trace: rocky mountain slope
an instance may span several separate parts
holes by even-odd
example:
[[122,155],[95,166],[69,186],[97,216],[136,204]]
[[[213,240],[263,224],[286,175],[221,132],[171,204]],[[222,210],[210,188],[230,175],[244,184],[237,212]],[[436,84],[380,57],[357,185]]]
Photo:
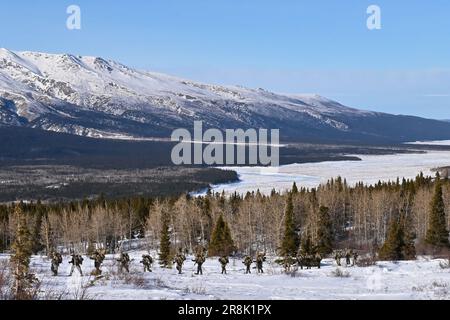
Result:
[[427,140],[450,139],[450,123],[407,116],[400,116],[354,109],[317,95],[288,95],[272,93],[262,89],[250,89],[241,87],[210,85],[177,78],[161,74],[136,70],[119,63],[96,57],[84,57],[65,54],[52,54],[33,52],[15,52],[0,48],[0,124],[35,128],[97,138],[168,138],[174,128],[192,128],[194,120],[204,120],[204,126],[223,129],[232,128],[258,128],[279,129],[283,140],[307,141],[396,142]]

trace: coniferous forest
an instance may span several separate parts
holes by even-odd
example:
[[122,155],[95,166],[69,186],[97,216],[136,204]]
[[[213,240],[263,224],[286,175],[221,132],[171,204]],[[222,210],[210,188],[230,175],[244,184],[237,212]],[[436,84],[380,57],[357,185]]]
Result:
[[167,261],[180,248],[192,253],[200,245],[210,250],[211,255],[253,255],[258,252],[281,256],[294,255],[305,242],[324,257],[339,248],[350,248],[367,253],[376,253],[379,259],[394,260],[414,259],[415,255],[445,253],[449,245],[448,239],[450,223],[450,181],[438,177],[425,177],[421,174],[413,180],[400,180],[368,186],[361,184],[349,186],[343,178],[334,179],[316,189],[305,189],[294,184],[292,190],[281,194],[274,191],[268,196],[262,195],[258,191],[244,195],[207,194],[203,197],[193,197],[186,195],[168,198],[146,198],[106,199],[102,197],[94,200],[65,203],[20,203],[0,206],[0,251],[5,252],[14,252],[18,234],[28,234],[31,252],[45,254],[56,250],[67,254],[72,253],[88,254],[99,247],[110,253],[118,252],[128,239],[141,239],[149,250],[160,250]]

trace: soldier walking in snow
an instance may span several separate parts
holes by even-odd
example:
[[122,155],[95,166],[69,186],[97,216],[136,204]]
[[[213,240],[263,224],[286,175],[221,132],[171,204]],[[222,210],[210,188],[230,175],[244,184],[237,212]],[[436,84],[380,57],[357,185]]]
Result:
[[182,268],[184,263],[186,259],[185,255],[183,253],[181,248],[180,247],[179,251],[176,256],[174,260],[174,263],[176,263],[176,269],[177,269],[179,274],[183,273],[182,272]]
[[58,274],[58,269],[63,260],[61,254],[57,252],[53,252],[51,256],[51,271],[53,272],[53,276],[57,276]]
[[142,263],[144,267],[144,274],[146,271],[151,272],[152,272],[151,267],[153,263],[153,258],[149,255],[144,255],[146,254],[142,255],[142,261],[139,262]]
[[347,248],[345,256],[346,260],[346,264],[348,267],[351,263],[351,256],[353,255],[353,251],[348,249]]
[[257,269],[258,273],[264,273],[263,268],[263,264],[266,260],[265,253],[259,253],[256,258]]
[[69,261],[69,264],[72,264],[71,270],[69,276],[72,276],[74,269],[76,268],[79,272],[81,276],[83,275],[81,267],[82,264],[84,259],[83,259],[81,255],[77,254],[73,254],[72,257],[71,261]]
[[250,256],[246,256],[244,259],[243,263],[246,267],[246,271],[245,274],[250,274],[251,272],[251,264],[253,263],[253,259]]
[[130,261],[131,261],[129,256],[128,253],[121,252],[120,257],[120,258],[116,260],[120,263],[119,266],[119,272],[123,272],[123,268],[124,269],[129,273],[129,267]]
[[205,254],[202,252],[197,254],[195,259],[191,261],[195,262],[196,265],[197,263],[197,271],[196,275],[203,274],[202,271],[202,266],[203,264],[206,260]]
[[353,259],[352,266],[355,266],[357,264],[358,254],[355,250],[353,254]]
[[90,257],[90,259],[94,260],[94,263],[95,269],[92,273],[92,275],[98,276],[101,275],[102,271],[100,268],[105,258],[105,254],[102,252],[98,250],[96,250]]
[[222,269],[222,274],[227,274],[226,267],[229,262],[229,260],[227,256],[224,256],[220,258],[219,261],[221,265]]
[[338,251],[335,251],[335,260],[338,266],[342,266],[341,265],[342,252],[340,250],[336,250]]

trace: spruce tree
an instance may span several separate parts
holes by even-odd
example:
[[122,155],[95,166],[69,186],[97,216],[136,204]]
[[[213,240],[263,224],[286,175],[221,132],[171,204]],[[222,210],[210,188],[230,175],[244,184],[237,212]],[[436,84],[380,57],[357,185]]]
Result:
[[382,260],[396,261],[403,260],[411,260],[416,258],[416,253],[414,241],[415,239],[415,235],[412,229],[411,221],[407,219],[406,211],[402,208],[401,212],[397,212],[394,218],[391,219],[387,237],[385,242],[379,251],[379,258]]
[[446,222],[445,207],[443,197],[442,184],[439,175],[437,175],[435,184],[436,184],[434,196],[431,202],[430,206],[429,227],[426,236],[425,241],[426,243],[435,247],[449,247],[449,233],[446,227]]
[[403,229],[403,239],[402,258],[405,260],[412,260],[416,258],[416,250],[414,241],[415,241],[416,236],[413,230],[412,224],[409,218],[408,220],[406,214],[403,214],[400,222]]
[[32,243],[31,234],[28,229],[25,215],[22,210],[21,205],[17,203],[14,214],[17,224],[14,241],[11,247],[13,252],[11,259],[12,270],[15,278],[14,287],[15,299],[30,299],[29,290],[32,286],[33,276],[29,274],[29,266],[32,253]]
[[333,249],[333,228],[331,218],[329,214],[329,207],[321,206],[319,210],[319,218],[318,222],[317,239],[318,237],[316,248],[318,253],[324,255],[332,253]]
[[208,256],[230,256],[235,249],[234,242],[232,238],[230,229],[228,225],[224,219],[222,215],[220,215],[217,221],[211,237],[211,241],[209,245],[208,252]]
[[294,218],[293,205],[292,195],[293,194],[289,193],[286,203],[285,215],[284,226],[284,234],[281,246],[281,252],[280,252],[283,257],[288,256],[294,256],[297,254],[299,245],[299,238],[296,229]]
[[172,260],[171,250],[170,231],[170,217],[168,213],[164,210],[161,215],[161,221],[160,244],[160,249],[159,258],[160,264],[163,268],[167,268],[171,266]]
[[292,190],[292,194],[294,194],[294,195],[298,193],[299,192],[298,188],[296,184],[296,182],[294,182],[293,185]]
[[390,222],[388,234],[386,240],[381,248],[379,252],[379,256],[380,260],[395,261],[402,260],[403,236],[403,232],[400,224],[397,218],[393,218]]
[[313,254],[314,249],[312,243],[310,235],[306,235],[308,236],[302,237],[302,238],[300,250],[300,254],[304,256],[310,255]]

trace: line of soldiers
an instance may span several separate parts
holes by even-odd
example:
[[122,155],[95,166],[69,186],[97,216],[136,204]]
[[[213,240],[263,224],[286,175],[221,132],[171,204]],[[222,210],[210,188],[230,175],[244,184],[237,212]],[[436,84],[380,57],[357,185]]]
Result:
[[[320,269],[322,257],[319,253],[311,254],[305,254],[301,252],[296,257],[284,257],[283,262],[286,271],[290,271],[291,266],[297,264],[302,270],[305,266],[308,270],[315,266]],[[245,256],[242,262],[246,266],[245,274],[251,274],[251,264],[256,263],[257,274],[264,273],[263,265],[266,260],[266,253],[257,253],[255,260],[250,256]],[[350,248],[345,250],[338,250],[334,252],[334,257],[338,266],[341,266],[341,260],[345,257],[347,266],[352,265],[356,265],[358,257],[358,253]],[[101,275],[101,266],[105,258],[105,250],[96,250],[90,257],[94,262],[95,269],[91,274],[97,276]],[[203,265],[206,260],[206,249],[201,249],[196,252],[195,257],[192,261],[197,265],[197,270],[196,275],[203,275]],[[127,253],[121,252],[119,258],[115,260],[119,262],[119,272],[125,271],[129,273],[129,267],[132,260]],[[72,265],[69,277],[71,276],[76,268],[81,275],[83,275],[81,267],[83,260],[82,256],[78,254],[72,254],[69,263]],[[51,256],[51,270],[54,276],[58,276],[58,269],[63,260],[61,254],[57,252],[53,252]],[[180,248],[173,261],[179,274],[181,274],[184,262],[186,261],[186,257],[181,248]],[[153,259],[149,254],[143,254],[141,262],[144,268],[144,272],[152,272]],[[226,268],[229,263],[229,257],[223,256],[218,259],[222,269],[222,274],[227,274]]]
[[352,249],[347,249],[343,250],[336,250],[334,253],[334,257],[336,262],[338,266],[341,266],[341,261],[344,257],[345,258],[346,264],[348,266],[354,266],[357,264],[358,254],[357,252]]

